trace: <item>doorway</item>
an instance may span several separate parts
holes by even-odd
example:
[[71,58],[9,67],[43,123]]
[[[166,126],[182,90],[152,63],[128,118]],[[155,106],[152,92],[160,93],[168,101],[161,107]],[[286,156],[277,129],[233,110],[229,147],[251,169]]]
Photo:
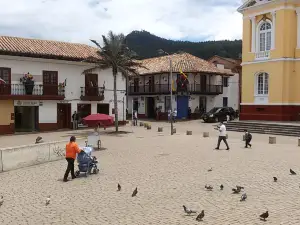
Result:
[[57,119],[58,129],[64,129],[71,128],[71,104],[69,103],[64,104],[60,103],[58,103],[57,106]]
[[228,97],[223,97],[223,107],[228,107]]
[[201,92],[206,92],[207,82],[207,76],[206,75],[202,75],[201,74],[200,79]]
[[98,96],[98,74],[86,74],[85,77],[85,95],[88,96]]
[[147,116],[148,118],[152,118],[155,119],[155,101],[154,97],[147,97]]
[[109,115],[109,104],[97,104],[97,113]]
[[15,131],[18,132],[31,132],[38,131],[39,111],[39,107],[37,106],[31,107],[33,106],[15,106],[14,110],[15,114]]
[[180,119],[184,119],[188,117],[189,98],[188,96],[177,96],[177,118]]
[[83,123],[82,122],[82,119],[90,115],[91,115],[91,104],[78,104],[77,107],[77,112],[79,116],[79,124]]
[[136,97],[133,101],[133,104],[132,108],[133,106],[133,111],[137,111],[138,113],[139,104],[138,100]]
[[203,113],[207,111],[207,100],[206,96],[200,96],[199,99],[199,109],[201,113]]

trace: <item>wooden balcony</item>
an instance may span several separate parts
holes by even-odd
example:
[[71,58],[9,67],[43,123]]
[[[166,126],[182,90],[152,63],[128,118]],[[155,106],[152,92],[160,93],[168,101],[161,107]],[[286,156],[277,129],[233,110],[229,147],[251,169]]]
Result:
[[104,99],[104,88],[102,87],[81,87],[81,95],[80,99],[84,101],[103,101]]
[[189,92],[192,94],[215,95],[223,94],[223,85],[208,85],[194,84],[190,84],[189,88]]
[[153,85],[145,85],[133,86],[133,85],[128,87],[128,94],[131,95],[146,95],[150,94],[154,95],[163,94],[169,94],[170,92],[170,86],[172,85],[164,84],[157,84]]
[[24,84],[0,84],[0,100],[5,100],[9,99],[16,100],[63,100],[65,97],[65,88],[58,85],[47,85],[39,84],[29,85],[25,86]]

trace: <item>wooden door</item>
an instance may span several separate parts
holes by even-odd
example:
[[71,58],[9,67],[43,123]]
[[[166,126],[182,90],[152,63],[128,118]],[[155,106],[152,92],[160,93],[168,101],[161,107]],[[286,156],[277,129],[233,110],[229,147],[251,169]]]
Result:
[[0,66],[0,77],[3,81],[4,79],[5,84],[0,84],[0,94],[5,95],[10,95],[11,93],[11,69],[9,68],[1,68]]
[[98,74],[86,74],[85,77],[85,92],[86,96],[98,96],[98,89],[99,91],[98,84]]
[[43,71],[43,95],[48,95],[57,96],[58,94],[58,72],[56,71]]
[[58,103],[57,106],[57,123],[58,129],[62,129],[71,128],[71,104],[67,103],[68,104],[62,104]]

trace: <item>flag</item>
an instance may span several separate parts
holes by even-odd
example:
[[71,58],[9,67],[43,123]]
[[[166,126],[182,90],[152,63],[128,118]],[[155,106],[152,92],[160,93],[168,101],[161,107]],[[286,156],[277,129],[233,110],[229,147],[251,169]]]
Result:
[[184,76],[185,79],[188,79],[188,76],[181,70],[183,69],[180,69],[180,73],[183,77]]

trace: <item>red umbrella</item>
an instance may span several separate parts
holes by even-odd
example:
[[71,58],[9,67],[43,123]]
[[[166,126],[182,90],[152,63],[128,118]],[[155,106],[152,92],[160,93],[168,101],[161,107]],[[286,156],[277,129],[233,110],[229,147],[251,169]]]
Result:
[[113,125],[114,121],[114,118],[108,115],[104,114],[92,114],[84,118],[83,119],[84,123],[89,126],[96,126],[100,125],[107,126]]
[[0,84],[6,84],[6,82],[4,80],[0,78]]

